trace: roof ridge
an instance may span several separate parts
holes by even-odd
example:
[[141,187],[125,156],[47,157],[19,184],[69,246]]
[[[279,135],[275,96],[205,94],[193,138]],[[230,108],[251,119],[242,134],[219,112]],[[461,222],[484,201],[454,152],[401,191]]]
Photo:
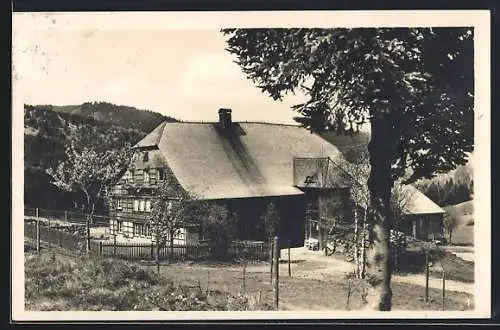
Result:
[[[277,123],[260,121],[233,121],[233,123],[237,123],[237,124],[241,123],[258,124],[270,125],[281,126],[294,127],[298,127],[302,128],[302,126],[298,125],[281,123]],[[186,120],[180,120],[176,122],[166,121],[163,123],[167,124],[215,124],[219,122],[217,121],[206,121]]]

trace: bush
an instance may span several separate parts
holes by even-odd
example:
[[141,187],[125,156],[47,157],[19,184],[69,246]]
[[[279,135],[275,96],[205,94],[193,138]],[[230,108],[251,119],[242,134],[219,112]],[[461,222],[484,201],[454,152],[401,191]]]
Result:
[[231,310],[263,310],[272,309],[268,305],[260,303],[247,297],[220,292],[212,292],[208,295],[198,287],[174,286],[173,282],[150,270],[143,269],[137,265],[118,260],[80,258],[76,263],[64,262],[58,258],[53,262],[48,262],[49,255],[27,257],[25,269],[26,273],[25,280],[26,308],[33,310],[146,310],[186,311]]

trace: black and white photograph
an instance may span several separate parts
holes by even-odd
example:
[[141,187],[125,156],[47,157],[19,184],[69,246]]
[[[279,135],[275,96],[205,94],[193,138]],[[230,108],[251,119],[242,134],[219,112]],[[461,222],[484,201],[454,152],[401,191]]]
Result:
[[13,114],[12,267],[12,314],[23,320],[112,320],[336,318],[465,318],[490,316],[490,160],[489,11],[324,12],[116,12],[14,13],[12,39]]

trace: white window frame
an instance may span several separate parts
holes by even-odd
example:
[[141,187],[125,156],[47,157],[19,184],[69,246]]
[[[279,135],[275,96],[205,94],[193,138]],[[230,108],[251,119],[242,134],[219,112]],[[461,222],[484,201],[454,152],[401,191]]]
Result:
[[140,201],[139,199],[139,210],[140,212],[144,212],[145,210],[145,200],[141,199]]
[[116,210],[120,210],[120,212],[123,208],[122,202],[123,202],[121,198],[117,198]]
[[150,174],[148,169],[144,169],[143,172],[143,177],[144,183],[149,184],[150,182]]
[[133,211],[135,212],[139,212],[139,199],[138,201],[137,199],[133,201]]
[[146,200],[145,203],[145,212],[151,212],[151,200]]

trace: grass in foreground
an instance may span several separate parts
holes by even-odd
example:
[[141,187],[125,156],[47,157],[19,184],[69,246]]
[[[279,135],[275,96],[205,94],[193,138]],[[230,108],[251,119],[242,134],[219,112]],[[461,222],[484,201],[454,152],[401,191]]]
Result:
[[[242,265],[229,265],[175,264],[162,266],[159,274],[155,272],[156,267],[109,259],[68,258],[68,256],[56,254],[54,261],[51,253],[43,253],[39,256],[26,252],[25,270],[26,310],[213,310],[272,310],[273,293],[268,271],[269,265],[247,265],[244,284]],[[366,291],[367,283],[359,280],[349,279],[342,275],[330,275],[321,279],[311,279],[296,276],[288,277],[286,265],[280,265],[280,310],[357,310],[363,307],[363,295]],[[441,291],[430,288],[430,302],[424,302],[424,286],[393,282],[393,309],[404,310],[441,310]],[[472,296],[465,293],[447,291],[445,305],[446,310],[462,310],[474,308],[467,305],[467,299],[473,300]]]
[[27,253],[25,260],[25,309],[30,310],[87,310],[91,311],[114,310],[178,310],[213,310],[217,311],[232,310],[265,310],[270,308],[268,305],[254,301],[244,296],[212,290],[208,293],[200,288],[177,285],[170,280],[138,265],[111,259],[93,259],[81,258],[76,261],[68,261],[59,256],[53,257],[51,253],[39,255]]

